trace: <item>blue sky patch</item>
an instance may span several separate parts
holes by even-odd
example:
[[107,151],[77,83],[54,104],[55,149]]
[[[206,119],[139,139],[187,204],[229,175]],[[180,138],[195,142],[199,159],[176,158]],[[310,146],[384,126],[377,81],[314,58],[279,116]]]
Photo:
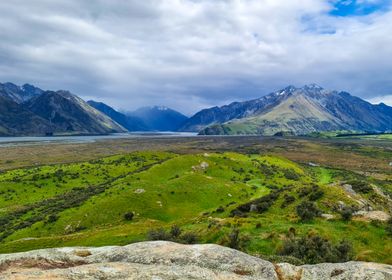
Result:
[[386,11],[390,8],[391,4],[391,0],[332,0],[334,8],[330,13],[331,15],[336,16],[340,16],[344,17],[351,16],[362,16],[370,14],[375,12]]

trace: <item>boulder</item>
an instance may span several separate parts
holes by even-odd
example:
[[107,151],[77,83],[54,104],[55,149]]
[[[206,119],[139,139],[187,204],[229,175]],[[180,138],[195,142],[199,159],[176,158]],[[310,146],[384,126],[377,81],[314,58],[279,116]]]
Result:
[[117,246],[90,248],[86,247],[48,249],[37,250],[23,253],[6,254],[0,255],[0,280],[35,279],[81,279],[146,279],[163,280],[170,279],[221,280],[225,279],[238,280],[251,280],[320,279],[392,279],[392,266],[372,263],[354,262],[339,264],[326,264],[295,266],[287,263],[275,264],[246,254],[236,250],[212,244],[198,245],[186,245],[163,241],[133,243],[126,246]]

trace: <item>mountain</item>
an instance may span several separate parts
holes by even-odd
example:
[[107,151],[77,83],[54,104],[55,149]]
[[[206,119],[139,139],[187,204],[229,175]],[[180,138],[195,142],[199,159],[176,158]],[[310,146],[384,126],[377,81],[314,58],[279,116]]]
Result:
[[36,87],[29,84],[26,84],[22,86],[21,87],[9,82],[7,83],[3,83],[5,84],[0,83],[0,95],[4,97],[7,97],[11,99],[17,103],[22,103],[26,101],[43,93],[44,91]]
[[42,135],[49,131],[50,131],[50,125],[48,121],[38,116],[24,107],[23,105],[17,103],[12,99],[8,97],[2,96],[0,93],[0,136],[9,136],[32,135]]
[[313,132],[340,130],[347,130],[379,132],[392,130],[392,108],[384,104],[373,105],[344,91],[331,91],[314,84],[310,84],[300,88],[290,86],[257,99],[243,102],[235,102],[225,106],[202,110],[189,119],[180,129],[184,131],[200,131],[200,134],[250,134],[273,135],[277,133],[283,133],[301,135]]
[[144,131],[148,130],[148,129],[145,123],[139,118],[131,116],[128,116],[117,111],[104,103],[91,100],[87,102],[90,106],[91,106],[112,119],[125,128],[130,131]]
[[54,132],[84,133],[89,134],[95,134],[121,132],[125,132],[127,130],[121,126],[104,114],[92,107],[80,98],[67,91],[47,91],[33,98],[32,98],[23,104],[32,112],[51,123]]
[[182,125],[188,118],[184,115],[176,111],[166,107],[160,106],[154,106],[152,107],[144,107],[137,110],[128,114],[128,116],[138,117],[146,124],[149,130],[166,131],[175,131],[179,129]]

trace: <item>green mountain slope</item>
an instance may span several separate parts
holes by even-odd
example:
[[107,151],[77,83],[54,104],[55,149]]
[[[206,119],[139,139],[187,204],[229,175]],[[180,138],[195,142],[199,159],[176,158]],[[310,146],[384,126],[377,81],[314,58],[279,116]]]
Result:
[[[0,174],[0,252],[23,251],[35,248],[75,245],[105,245],[122,244],[145,239],[149,230],[161,227],[168,228],[174,224],[181,226],[185,232],[195,232],[202,242],[222,243],[225,235],[236,225],[250,239],[244,249],[249,252],[269,255],[277,253],[284,237],[290,228],[295,228],[298,235],[305,235],[311,230],[337,242],[345,237],[352,241],[357,259],[391,262],[392,242],[384,243],[387,236],[384,223],[370,223],[365,219],[357,218],[349,222],[342,222],[339,209],[342,205],[358,210],[363,209],[365,203],[374,210],[388,212],[391,202],[372,187],[365,193],[357,192],[351,193],[343,188],[344,182],[359,180],[368,186],[373,186],[362,177],[353,173],[316,167],[304,167],[280,157],[263,155],[246,155],[234,153],[181,155],[163,152],[139,152],[126,155],[120,155],[82,163],[64,164],[12,170]],[[310,222],[301,222],[296,213],[297,206],[303,202],[311,200],[322,213],[332,215],[332,221],[318,216]],[[378,184],[378,191],[387,191],[391,186]],[[125,219],[127,213],[133,213],[133,219]],[[248,211],[252,204],[256,205],[256,211]]]

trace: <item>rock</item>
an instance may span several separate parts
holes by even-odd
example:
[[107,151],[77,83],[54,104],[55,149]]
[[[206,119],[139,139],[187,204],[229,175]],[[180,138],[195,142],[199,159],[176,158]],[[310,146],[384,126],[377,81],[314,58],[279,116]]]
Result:
[[383,211],[357,211],[352,215],[361,217],[367,220],[372,220],[385,221],[389,220],[390,216],[389,214]]
[[140,194],[145,192],[145,189],[137,189],[133,192],[136,194]]
[[203,161],[200,165],[201,169],[205,170],[206,169],[210,166],[209,165],[208,163]]
[[327,214],[323,213],[322,215],[321,213],[321,217],[327,219],[325,220],[330,220],[335,218],[335,216],[331,214]]
[[257,212],[258,208],[257,210],[257,205],[255,204],[251,204],[250,207],[250,212]]
[[386,265],[373,263],[357,262],[348,262],[346,263],[340,263],[334,264],[326,263],[314,265],[293,266],[293,265],[285,263],[276,265],[276,270],[280,279],[290,280],[291,279],[311,280],[338,279],[363,280],[367,279],[372,280],[383,280],[392,279],[392,265]]
[[0,280],[34,279],[73,279],[106,279],[110,280],[119,279],[145,279],[164,280],[168,279],[221,280],[246,280],[321,279],[392,279],[392,266],[372,263],[354,262],[339,264],[327,264],[296,266],[285,263],[275,265],[267,261],[246,254],[236,250],[212,244],[198,245],[186,245],[163,241],[136,243],[121,247],[117,246],[94,248],[85,248],[81,247],[73,248],[46,249],[20,253],[0,255]]

